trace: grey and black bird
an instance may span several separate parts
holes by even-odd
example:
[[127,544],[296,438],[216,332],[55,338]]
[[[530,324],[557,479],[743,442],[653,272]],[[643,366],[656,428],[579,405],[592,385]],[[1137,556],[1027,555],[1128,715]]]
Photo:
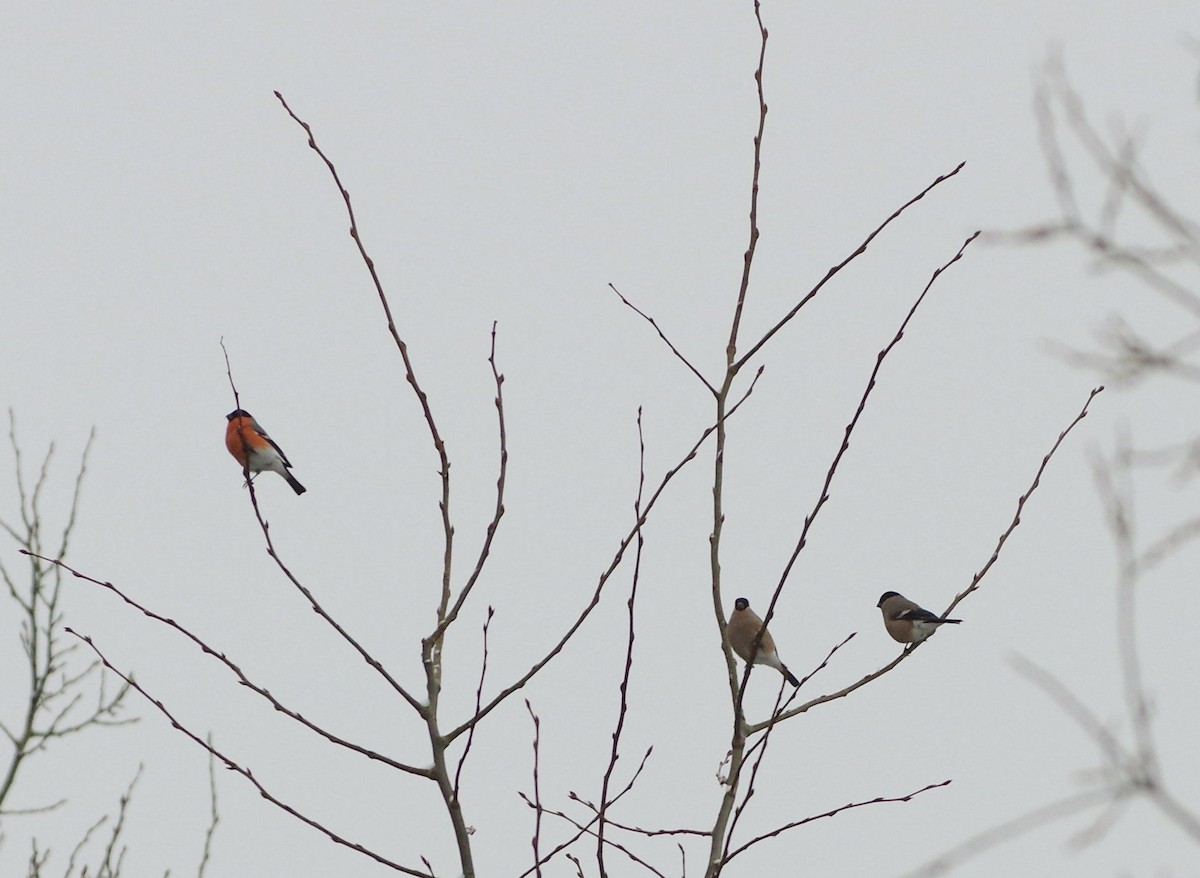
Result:
[[926,639],[943,624],[959,624],[963,620],[942,618],[893,591],[887,591],[880,598],[876,606],[881,609],[885,626],[890,636],[900,643],[913,644],[922,642]]

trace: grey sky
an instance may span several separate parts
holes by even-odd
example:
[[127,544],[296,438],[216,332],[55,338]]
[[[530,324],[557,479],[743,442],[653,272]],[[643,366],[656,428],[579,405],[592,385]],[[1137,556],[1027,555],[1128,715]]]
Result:
[[[297,709],[416,764],[425,762],[420,726],[302,604],[270,563],[221,435],[232,403],[218,340],[226,339],[242,401],[289,453],[306,496],[267,474],[258,493],[280,551],[304,582],[406,682],[419,681],[419,639],[431,626],[441,559],[435,457],[328,174],[271,93],[280,89],[337,164],[452,454],[460,582],[491,512],[496,453],[488,331],[496,320],[512,455],[506,517],[490,569],[446,651],[446,711],[465,717],[473,700],[483,613],[494,604],[489,677],[498,686],[532,663],[586,599],[630,521],[637,474],[636,408],[643,405],[650,479],[674,463],[713,416],[709,394],[606,287],[610,282],[652,315],[710,379],[718,375],[746,242],[757,33],[750,4],[596,4],[77,4],[10,8],[0,38],[3,319],[0,323],[0,376],[27,455],[59,442],[52,498],[63,500],[88,428],[99,431],[71,562],[191,627]],[[743,338],[755,339],[896,207],[963,160],[967,167],[905,215],[762,352],[766,371],[748,407],[730,424],[724,598],[766,602],[874,362],[932,272],[974,231],[1016,228],[1054,214],[1031,109],[1035,73],[1054,45],[1099,123],[1120,117],[1145,131],[1146,159],[1167,185],[1195,179],[1195,4],[1009,3],[770,4],[761,231]],[[1087,461],[1124,420],[1147,445],[1189,437],[1187,385],[1162,381],[1128,392],[1107,391],[1059,455],[985,587],[956,610],[964,620],[880,682],[779,729],[747,833],[863,799],[954,781],[907,804],[875,805],[797,830],[730,867],[839,876],[900,875],[974,833],[1079,788],[1095,749],[1007,660],[1016,652],[1050,668],[1106,721],[1122,715],[1113,634],[1113,558]],[[1109,313],[1125,312],[1150,334],[1178,318],[1124,277],[1090,273],[1078,251],[975,245],[938,283],[892,357],[771,626],[783,660],[803,675],[851,630],[860,633],[812,684],[814,694],[855,680],[895,656],[874,604],[890,588],[939,611],[985,562],[1042,457],[1099,380],[1046,354],[1047,338],[1084,346]],[[71,584],[68,620],[278,793],[345,834],[410,865],[426,854],[442,874],[455,875],[452,842],[433,790],[312,742],[185,643],[93,587]],[[625,770],[653,743],[648,771],[617,818],[642,825],[707,826],[720,793],[714,774],[728,745],[728,701],[708,589],[711,453],[686,469],[648,526]],[[42,825],[70,840],[113,803],[141,760],[147,768],[130,816],[128,875],[190,874],[208,810],[204,753],[139,704],[141,724],[55,747],[29,767],[24,805],[70,794],[71,809]],[[597,794],[617,702],[627,570],[578,639],[525,693],[542,719],[542,796],[556,808]],[[1168,777],[1196,778],[1197,639],[1178,622],[1200,612],[1193,550],[1162,569],[1143,601],[1144,655]],[[1198,849],[1145,805],[1136,803],[1101,843],[1075,853],[1065,839],[1086,820],[1045,829],[964,866],[955,875],[1185,875],[1196,869]],[[530,721],[518,697],[484,726],[464,776],[464,799],[484,873],[515,876],[529,865]],[[212,875],[367,875],[383,872],[269,807],[226,771]],[[1155,477],[1138,494],[1148,535],[1187,517],[1189,490]],[[6,825],[0,874],[21,868],[28,823]],[[751,677],[751,716],[768,711],[777,674]],[[645,845],[659,869],[679,874],[671,841]],[[0,662],[19,660],[6,604]],[[10,504],[8,463],[0,464],[0,499]]]

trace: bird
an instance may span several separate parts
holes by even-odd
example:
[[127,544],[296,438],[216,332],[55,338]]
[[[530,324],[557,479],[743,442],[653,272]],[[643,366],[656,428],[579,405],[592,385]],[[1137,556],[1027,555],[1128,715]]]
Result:
[[307,490],[290,472],[291,464],[278,444],[274,441],[248,412],[239,408],[228,414],[225,443],[230,453],[250,475],[269,470],[281,474],[298,496]]
[[[798,687],[800,682],[779,659],[774,641],[770,633],[763,629],[763,623],[760,617],[749,608],[749,601],[743,596],[735,601],[734,610],[730,617],[726,627],[726,637],[734,652],[745,661],[750,662],[753,653],[753,663],[767,665],[781,672],[788,682]],[[755,639],[761,629],[762,634],[756,653],[754,649]]]
[[962,620],[942,618],[893,591],[887,591],[880,597],[877,606],[881,609],[886,629],[893,639],[900,643],[913,644],[924,642],[941,624],[960,624]]

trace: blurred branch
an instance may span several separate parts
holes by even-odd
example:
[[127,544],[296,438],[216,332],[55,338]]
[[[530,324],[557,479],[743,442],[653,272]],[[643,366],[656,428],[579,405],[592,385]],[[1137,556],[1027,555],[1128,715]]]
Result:
[[[104,850],[103,857],[95,871],[98,875],[118,878],[128,849],[123,844],[118,854],[116,849],[124,829],[129,804],[132,798],[134,788],[141,776],[144,766],[139,765],[137,772],[126,791],[120,798],[118,805],[117,817]],[[88,872],[85,868],[84,875]]]
[[[9,441],[13,452],[18,511],[16,523],[0,518],[0,527],[28,558],[27,580],[19,585],[15,574],[0,561],[0,574],[9,597],[18,608],[21,619],[19,635],[25,660],[27,686],[22,713],[12,721],[0,721],[0,731],[13,749],[0,776],[0,815],[45,813],[66,802],[62,798],[52,804],[12,809],[3,807],[14,790],[20,770],[30,757],[46,748],[49,742],[99,727],[129,724],[137,719],[119,717],[128,691],[124,686],[114,693],[108,692],[107,679],[97,663],[88,663],[78,670],[70,670],[73,646],[61,643],[60,632],[64,615],[61,571],[45,555],[65,556],[77,521],[82,486],[95,438],[94,428],[90,433],[79,462],[67,517],[56,546],[46,546],[42,493],[48,482],[55,446],[51,443],[31,488],[26,481],[14,413],[9,409]],[[50,566],[43,565],[40,560],[50,561]]]
[[[1189,361],[1200,349],[1200,294],[1183,273],[1200,267],[1200,237],[1197,225],[1166,200],[1157,189],[1139,163],[1140,138],[1120,128],[1106,140],[1091,121],[1057,54],[1048,60],[1036,91],[1035,106],[1042,149],[1060,217],[1018,231],[989,236],[1002,242],[1039,243],[1070,239],[1094,255],[1096,267],[1121,269],[1183,311],[1193,326],[1166,343],[1150,342],[1121,317],[1112,317],[1098,333],[1098,351],[1083,351],[1056,344],[1055,349],[1068,361],[1097,371],[1126,386],[1151,374],[1168,374],[1200,382],[1200,365]],[[1116,644],[1122,679],[1122,694],[1132,742],[1127,744],[1051,672],[1023,658],[1014,659],[1017,671],[1037,686],[1096,746],[1101,756],[1100,786],[1043,806],[971,838],[912,873],[911,878],[936,876],[998,845],[1059,820],[1095,809],[1096,817],[1072,838],[1076,844],[1090,844],[1104,836],[1135,796],[1144,796],[1192,839],[1200,843],[1200,818],[1164,789],[1137,640],[1137,587],[1139,578],[1200,532],[1196,518],[1177,525],[1143,551],[1137,548],[1131,469],[1137,456],[1127,438],[1120,437],[1114,463],[1094,461],[1094,473],[1116,551]],[[1092,217],[1085,213],[1077,184],[1090,171],[1099,176],[1102,192]],[[1118,231],[1131,208],[1161,241],[1134,240]],[[1185,466],[1195,467],[1195,443],[1188,441],[1170,454],[1142,455],[1143,461],[1159,466],[1182,455]],[[1086,158],[1082,170],[1068,164],[1066,146],[1080,146]],[[976,587],[996,555],[946,612]],[[1026,494],[996,551],[1018,522]]]
[[1099,808],[1099,812],[1091,824],[1074,835],[1075,844],[1091,844],[1102,838],[1134,796],[1144,796],[1196,842],[1200,844],[1200,818],[1168,792],[1163,782],[1158,754],[1151,732],[1151,719],[1136,639],[1136,599],[1142,554],[1136,550],[1132,485],[1128,478],[1132,451],[1127,437],[1118,440],[1116,468],[1099,459],[1094,462],[1095,477],[1117,553],[1117,646],[1127,718],[1132,732],[1133,746],[1126,746],[1117,735],[1060,680],[1048,670],[1021,656],[1012,659],[1016,671],[1040,689],[1096,746],[1101,754],[1100,786],[1041,807],[973,836],[914,872],[909,878],[927,878],[945,873],[962,862],[1055,821]]
[[[198,869],[198,878],[204,878],[211,857],[213,840],[219,821],[217,788],[215,767],[216,759],[210,748],[208,756],[208,767],[210,798],[210,820],[205,835],[201,859]],[[211,748],[213,739],[211,733],[206,738],[207,746]]]
[[[989,235],[991,240],[1024,244],[1070,240],[1094,254],[1097,267],[1121,269],[1185,312],[1193,323],[1200,321],[1200,294],[1192,277],[1200,264],[1200,228],[1154,186],[1139,163],[1138,138],[1119,128],[1107,140],[1089,118],[1081,96],[1071,83],[1060,55],[1048,58],[1036,90],[1035,111],[1043,155],[1058,206],[1059,217],[1021,229]],[[1101,371],[1111,383],[1130,384],[1152,373],[1165,373],[1200,382],[1200,365],[1186,360],[1200,349],[1196,328],[1167,343],[1154,343],[1143,337],[1122,320],[1099,332],[1097,351],[1088,352],[1060,346],[1067,361]],[[1132,240],[1118,231],[1121,219],[1132,207],[1164,243]],[[1086,215],[1077,192],[1079,179],[1089,171],[1099,175],[1102,193],[1091,219]],[[1065,147],[1068,139],[1083,150],[1088,166],[1082,172],[1068,164]]]
[[935,858],[916,870],[907,874],[904,878],[933,878],[946,873],[966,861],[974,858],[1012,839],[1049,824],[1075,815],[1107,801],[1110,795],[1104,790],[1091,790],[1073,795],[1021,815],[1011,820],[973,836],[962,843]]

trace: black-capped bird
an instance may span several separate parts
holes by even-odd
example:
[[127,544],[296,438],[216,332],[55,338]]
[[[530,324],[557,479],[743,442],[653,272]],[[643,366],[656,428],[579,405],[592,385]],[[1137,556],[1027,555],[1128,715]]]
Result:
[[885,626],[891,637],[900,643],[913,644],[922,642],[943,624],[959,624],[963,620],[955,619],[944,619],[923,608],[894,591],[887,591],[880,597],[877,606],[881,609]]
[[227,415],[227,426],[225,440],[227,449],[243,468],[253,475],[267,470],[279,473],[299,496],[307,490],[290,472],[291,464],[282,450],[268,435],[247,411],[238,409]]
[[[749,601],[745,598],[738,598],[726,627],[726,637],[734,652],[744,661],[749,662],[753,651],[755,639],[763,625],[761,618],[749,608]],[[780,671],[792,686],[799,686],[799,681],[779,659],[774,640],[769,632],[764,630],[757,650],[754,654],[754,664],[763,664]]]

